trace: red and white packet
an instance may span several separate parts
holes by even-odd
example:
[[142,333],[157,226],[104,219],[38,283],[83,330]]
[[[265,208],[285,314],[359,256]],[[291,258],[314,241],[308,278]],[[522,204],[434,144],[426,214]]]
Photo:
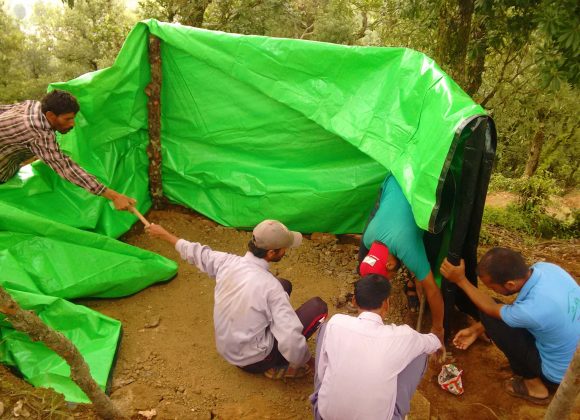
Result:
[[442,389],[446,390],[455,395],[462,395],[464,391],[461,376],[463,371],[459,369],[453,364],[447,364],[443,365],[441,371],[438,376],[438,382]]

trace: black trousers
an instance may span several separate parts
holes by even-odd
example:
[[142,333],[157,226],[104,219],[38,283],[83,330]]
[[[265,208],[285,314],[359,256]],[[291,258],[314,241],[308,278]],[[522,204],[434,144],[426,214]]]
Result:
[[[303,326],[302,334],[308,339],[317,331],[320,326],[322,321],[328,316],[328,308],[326,303],[319,297],[313,297],[302,305],[295,311]],[[251,373],[261,373],[273,367],[288,365],[288,361],[283,356],[278,349],[278,343],[276,339],[271,353],[263,360],[240,368]],[[285,291],[290,295],[292,291],[292,286],[291,282],[285,279],[279,279]]]
[[491,317],[481,312],[480,313],[480,319],[484,326],[488,336],[506,356],[514,374],[521,376],[525,379],[540,378],[548,385],[556,385],[545,377],[542,372],[541,359],[536,345],[534,336],[526,329],[522,328],[514,328],[507,325],[503,320]]

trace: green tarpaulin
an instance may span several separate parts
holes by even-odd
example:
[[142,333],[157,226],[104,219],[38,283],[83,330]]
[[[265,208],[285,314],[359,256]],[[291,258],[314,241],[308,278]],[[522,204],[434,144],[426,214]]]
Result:
[[[417,225],[426,230],[438,231],[443,186],[450,167],[460,168],[461,133],[467,121],[486,114],[427,55],[403,48],[353,47],[297,40],[228,34],[147,20],[133,28],[113,66],[51,87],[68,90],[78,98],[81,106],[73,132],[58,138],[63,149],[109,187],[136,198],[142,211],[149,209],[147,144],[148,127],[146,86],[149,82],[148,34],[161,38],[162,75],[161,124],[163,190],[166,197],[202,213],[224,225],[249,228],[267,217],[282,220],[292,229],[307,232],[360,232],[376,197],[378,187],[389,171],[398,179],[412,207]],[[93,313],[107,331],[92,327],[96,336],[83,336],[66,328],[89,312],[62,300],[83,296],[114,297],[133,293],[152,283],[172,277],[176,266],[165,259],[106,238],[120,236],[136,220],[132,214],[114,211],[108,202],[61,179],[41,161],[23,168],[15,178],[0,186],[0,210],[5,217],[0,222],[0,280],[24,306],[38,309],[54,325],[69,334],[86,354],[101,352],[104,363],[109,367],[119,329],[117,322]],[[43,363],[44,352],[22,344],[20,335],[2,327],[1,360],[16,364],[32,383],[57,387],[73,402],[83,398],[61,375],[66,369],[55,364],[54,372],[39,375],[33,363]],[[79,264],[77,256],[81,255],[95,264]],[[102,337],[110,335],[111,341],[101,345]],[[107,368],[98,379],[104,385]]]

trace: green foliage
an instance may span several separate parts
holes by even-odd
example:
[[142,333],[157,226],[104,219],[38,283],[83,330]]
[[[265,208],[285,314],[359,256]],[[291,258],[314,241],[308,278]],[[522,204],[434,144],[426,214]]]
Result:
[[484,211],[483,220],[483,227],[480,236],[480,243],[492,246],[498,245],[496,238],[485,229],[486,225],[498,226],[503,227],[509,230],[514,230],[529,236],[538,237],[546,239],[558,238],[562,239],[575,238],[579,237],[580,233],[580,213],[575,210],[572,220],[567,222],[559,220],[544,213],[534,213],[524,212],[518,205],[509,205],[505,208],[500,208],[486,207]]
[[43,4],[37,4],[34,11],[34,17],[37,29],[46,49],[52,51],[55,58],[60,61],[60,68],[65,79],[73,78],[90,71],[94,71],[111,65],[135,21],[133,17],[129,16],[120,0],[76,0],[73,8],[48,6]]
[[21,56],[25,48],[25,39],[24,35],[19,28],[16,20],[7,14],[4,9],[4,1],[0,0],[0,69],[0,87],[7,102],[12,102],[18,99],[20,93],[18,88],[10,86],[14,80],[19,80],[19,74],[22,64]]
[[154,18],[162,21],[179,23],[190,26],[201,27],[204,21],[204,15],[209,4],[212,3],[212,0],[143,0],[139,2],[139,14],[143,19],[150,18]]
[[[517,194],[518,198],[516,204],[510,204],[504,208],[485,207],[483,224],[495,225],[519,231],[528,235],[546,238],[556,237],[561,238],[569,238],[576,237],[580,234],[579,211],[575,210],[571,218],[565,221],[557,219],[547,213],[547,209],[551,202],[551,197],[562,192],[553,178],[547,173],[543,172],[528,178],[508,178],[498,174],[493,174],[489,187],[490,191],[507,191]],[[482,239],[492,245],[493,238],[484,235]]]
[[561,189],[557,187],[554,179],[550,178],[545,174],[538,174],[529,178],[521,178],[515,185],[515,192],[519,195],[518,206],[524,212],[532,214],[540,214],[545,212],[547,206],[550,202],[550,196],[561,193]]
[[538,15],[537,21],[545,36],[542,39],[541,47],[537,54],[540,62],[544,68],[542,75],[543,85],[557,91],[563,84],[567,82],[577,86],[580,81],[580,3],[575,0],[544,0],[542,6],[542,13]]

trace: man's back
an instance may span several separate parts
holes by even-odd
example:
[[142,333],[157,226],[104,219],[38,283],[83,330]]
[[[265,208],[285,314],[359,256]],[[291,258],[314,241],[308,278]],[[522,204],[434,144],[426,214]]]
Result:
[[388,247],[390,252],[407,266],[419,280],[423,280],[431,270],[427,259],[423,242],[423,231],[417,226],[413,216],[412,209],[394,176],[390,175],[384,181],[382,187],[379,207],[376,213],[366,228],[363,238],[364,244],[368,250],[374,241],[379,241]]
[[305,338],[302,334],[303,327],[289,301],[289,297],[278,280],[268,271],[269,263],[264,259],[255,257],[251,252],[247,252],[243,257],[213,250],[209,247],[195,242],[190,242],[180,239],[176,244],[176,249],[182,257],[216,280],[214,312],[214,321],[216,345],[219,353],[229,362],[238,366],[246,366],[263,360],[273,348],[275,338],[278,343],[278,349],[290,363],[300,366],[304,364],[311,358]]
[[36,101],[25,101],[17,104],[0,106],[0,182],[4,182],[11,178],[19,169],[22,162],[34,156],[34,153],[25,145],[34,137],[35,133],[44,132],[48,135],[51,133],[50,126],[40,111],[40,103]]
[[371,312],[363,312],[358,318],[342,315],[334,315],[326,326],[318,364],[317,374],[322,383],[318,395],[318,408],[322,418],[329,419],[343,418],[354,419],[385,419],[391,417],[394,409],[397,390],[397,376],[413,359],[422,354],[435,352],[441,345],[434,334],[420,334],[406,326],[384,325],[380,316]]
[[[238,365],[246,365],[261,360],[268,355],[272,348],[274,342],[274,338],[268,327],[273,320],[271,302],[276,300],[285,301],[289,311],[295,319],[294,311],[288,302],[288,297],[279,281],[268,272],[268,264],[263,260],[255,257],[249,253],[244,257],[229,255],[228,261],[222,265],[216,274],[214,317],[217,349],[229,362]],[[299,321],[295,324],[299,329]]]

